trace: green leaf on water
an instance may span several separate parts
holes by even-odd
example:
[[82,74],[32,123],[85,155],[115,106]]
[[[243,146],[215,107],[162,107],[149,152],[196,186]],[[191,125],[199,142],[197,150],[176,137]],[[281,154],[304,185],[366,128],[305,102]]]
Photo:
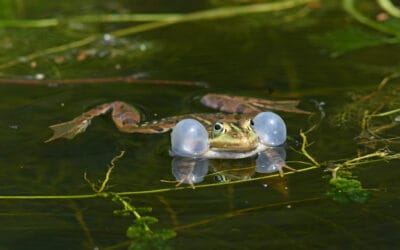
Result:
[[368,191],[363,188],[360,181],[352,178],[337,177],[331,179],[330,182],[331,186],[326,195],[331,198],[335,201],[341,203],[351,203],[355,202],[359,203],[363,203],[367,201],[369,197]]

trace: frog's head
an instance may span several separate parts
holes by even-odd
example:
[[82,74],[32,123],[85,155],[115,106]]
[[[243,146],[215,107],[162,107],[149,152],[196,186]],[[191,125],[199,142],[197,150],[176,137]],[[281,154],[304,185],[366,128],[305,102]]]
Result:
[[284,143],[286,139],[286,127],[284,121],[277,114],[270,112],[262,112],[255,116],[253,120],[239,120],[236,122],[216,122],[208,131],[199,121],[192,119],[185,119],[177,123],[171,134],[172,154],[185,157],[212,158],[244,158],[252,156],[262,151],[271,146],[278,146]]
[[210,129],[209,138],[210,150],[221,151],[243,152],[250,151],[257,147],[258,141],[259,143],[258,136],[253,129],[254,123],[252,120],[248,119],[249,120],[240,120],[234,123],[230,122],[231,123],[221,121],[214,124],[215,125]]

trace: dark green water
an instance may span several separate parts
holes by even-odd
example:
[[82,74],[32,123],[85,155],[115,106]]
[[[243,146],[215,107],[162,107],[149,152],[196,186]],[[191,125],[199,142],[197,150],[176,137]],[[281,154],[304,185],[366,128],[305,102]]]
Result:
[[[339,1],[322,1],[320,8],[312,9],[306,16],[284,21],[283,17],[296,15],[301,8],[288,12],[245,15],[239,17],[178,24],[118,39],[115,45],[104,45],[99,41],[79,49],[96,52],[82,61],[76,61],[77,50],[70,50],[35,59],[36,67],[24,63],[0,70],[1,78],[26,79],[42,73],[47,79],[62,79],[143,75],[149,79],[201,81],[208,84],[208,88],[170,85],[139,85],[119,83],[84,85],[49,85],[35,86],[8,84],[0,84],[0,167],[0,195],[59,195],[88,194],[92,192],[83,177],[85,171],[92,180],[102,179],[111,159],[122,150],[127,151],[112,174],[110,191],[117,192],[173,188],[175,184],[159,180],[175,180],[171,172],[171,159],[169,155],[169,134],[157,135],[123,134],[116,129],[108,115],[96,119],[86,132],[72,140],[61,140],[46,144],[42,142],[52,136],[48,125],[69,120],[100,103],[122,100],[139,107],[149,119],[178,114],[212,111],[199,105],[199,97],[210,92],[277,99],[294,98],[301,99],[303,109],[315,110],[312,100],[323,101],[327,117],[318,129],[309,134],[309,152],[320,162],[354,157],[358,154],[355,138],[360,132],[356,129],[339,129],[329,123],[329,117],[351,100],[347,93],[359,90],[372,91],[384,76],[399,70],[400,49],[398,45],[383,45],[355,50],[338,57],[330,57],[332,51],[317,44],[318,36],[345,26],[356,26],[367,30],[342,10]],[[153,207],[152,215],[160,220],[153,228],[177,228],[177,237],[168,242],[172,248],[213,249],[343,249],[396,249],[400,235],[400,193],[398,161],[360,166],[352,171],[366,188],[376,189],[366,203],[339,204],[324,196],[329,187],[329,176],[323,168],[272,179],[216,187],[180,190],[150,195],[131,196],[131,203],[138,207]],[[133,218],[112,215],[119,206],[109,200],[99,198],[71,200],[0,200],[0,249],[60,249],[127,248],[127,244],[117,247],[119,243],[127,242],[126,231]],[[14,3],[0,1],[4,8],[4,18],[33,19],[105,13],[142,12],[187,12],[227,5],[229,1],[191,1],[167,3],[162,1],[116,1],[99,3],[95,1],[70,1],[63,3],[48,1],[18,1]],[[109,32],[130,24],[85,24],[75,29],[62,27],[39,28],[0,28],[1,63],[41,50],[76,40],[96,32]],[[312,123],[306,116],[281,113],[292,137],[299,138],[298,131],[308,129]],[[294,150],[287,149],[287,161],[302,159]],[[362,7],[373,13],[377,7],[372,1]],[[53,62],[57,56],[63,56],[66,62],[59,64]],[[206,177],[204,183],[215,183],[214,177]],[[291,164],[300,170],[302,165]],[[390,82],[395,87],[400,81]],[[291,147],[300,148],[291,142]]]

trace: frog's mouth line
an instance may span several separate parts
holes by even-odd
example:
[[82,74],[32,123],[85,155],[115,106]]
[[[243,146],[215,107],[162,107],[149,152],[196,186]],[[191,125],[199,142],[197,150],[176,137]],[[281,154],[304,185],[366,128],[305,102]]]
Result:
[[[250,151],[245,152],[225,151],[212,150],[212,149],[209,150],[205,153],[201,155],[191,158],[196,158],[217,159],[241,159],[251,157],[255,155],[260,152],[265,151],[269,146],[262,144],[258,144],[257,147]],[[175,156],[180,156],[171,150],[169,152],[170,156],[174,157]]]
[[256,148],[253,149],[249,151],[243,152],[232,151],[228,151],[212,150],[212,148],[198,158],[218,159],[238,159],[247,158],[255,155],[260,152],[265,151],[268,147],[269,146],[259,143]]

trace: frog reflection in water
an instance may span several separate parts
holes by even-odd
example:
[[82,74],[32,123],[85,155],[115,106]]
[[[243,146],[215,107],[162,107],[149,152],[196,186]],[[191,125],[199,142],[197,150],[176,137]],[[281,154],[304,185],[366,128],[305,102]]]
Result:
[[[143,122],[139,111],[125,102],[117,101],[100,105],[84,113],[70,121],[49,126],[54,132],[52,137],[45,142],[49,142],[61,138],[73,139],[77,134],[84,132],[93,118],[111,111],[113,120],[118,129],[123,132],[130,133],[146,133],[150,134],[167,132],[173,129],[178,122],[184,119],[192,119],[197,121],[204,127],[208,134],[207,138],[201,139],[208,141],[205,143],[207,148],[200,153],[194,152],[194,156],[200,158],[228,158],[232,159],[249,157],[255,155],[270,146],[279,146],[273,144],[282,144],[282,142],[263,143],[262,137],[256,127],[257,115],[261,112],[268,110],[273,110],[305,114],[311,113],[296,108],[298,101],[273,101],[255,98],[214,94],[207,94],[201,98],[202,104],[226,113],[206,113],[181,115],[170,117],[148,122]],[[282,176],[282,167],[289,168],[284,164],[279,170]],[[284,133],[286,139],[286,127]],[[173,155],[177,153],[172,150]]]
[[[214,181],[219,182],[226,182],[250,179],[257,174],[269,174],[278,172],[285,165],[286,151],[284,147],[271,147],[259,153],[258,153],[256,158],[252,157],[236,160],[238,159],[215,159],[211,160],[204,158],[200,158],[174,157],[171,163],[172,168],[172,172],[176,179],[178,187],[181,183],[188,184],[195,189],[194,184],[202,182],[207,177],[213,177]],[[273,186],[280,186],[279,190],[281,193],[285,193],[285,187],[280,184],[285,184],[285,180],[282,179],[283,182],[275,182]],[[269,179],[267,185],[271,183]]]

